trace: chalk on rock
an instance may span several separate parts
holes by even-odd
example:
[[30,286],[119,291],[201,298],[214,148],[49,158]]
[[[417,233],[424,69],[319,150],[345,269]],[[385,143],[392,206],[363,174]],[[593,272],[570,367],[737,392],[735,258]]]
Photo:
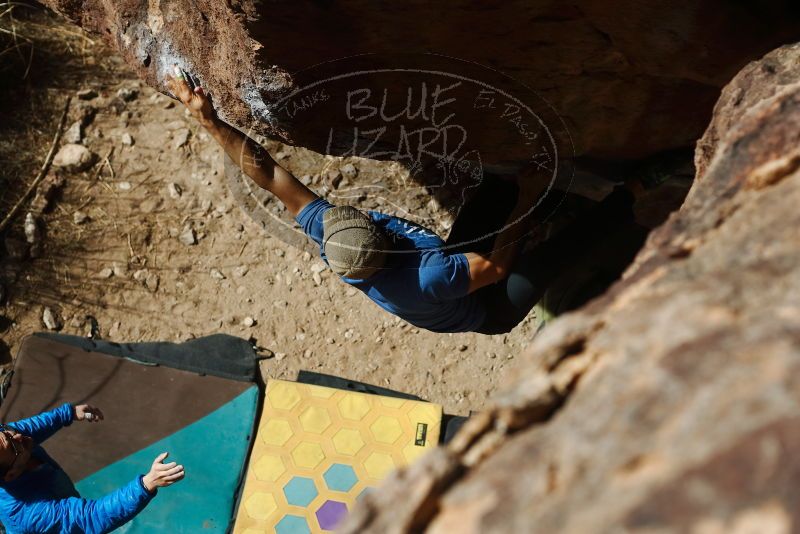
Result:
[[117,188],[122,191],[129,191],[133,188],[131,183],[126,181],[122,181],[117,183]]
[[274,354],[275,358],[277,361],[281,361],[285,359],[287,355],[284,353],[282,353],[278,352]]
[[132,136],[127,132],[126,132],[121,135],[121,141],[123,145],[128,146],[133,146],[135,141],[134,140]]
[[95,160],[95,155],[83,145],[71,143],[63,145],[54,158],[52,164],[56,167],[61,168],[68,172],[81,172],[91,167]]
[[251,327],[255,325],[257,321],[252,317],[248,316],[243,319],[241,324],[246,327]]
[[102,268],[97,275],[98,278],[103,279],[107,279],[113,276],[114,273],[112,268]]
[[85,212],[78,210],[73,213],[73,222],[78,225],[83,224],[89,221],[89,216]]
[[42,320],[45,327],[50,330],[57,331],[63,327],[63,323],[61,319],[56,311],[49,307],[45,307],[43,311]]
[[226,278],[226,277],[222,272],[217,269],[211,269],[210,273],[211,277],[218,280],[222,280]]
[[237,267],[234,271],[234,275],[238,278],[241,278],[245,276],[249,271],[249,267],[245,265]]

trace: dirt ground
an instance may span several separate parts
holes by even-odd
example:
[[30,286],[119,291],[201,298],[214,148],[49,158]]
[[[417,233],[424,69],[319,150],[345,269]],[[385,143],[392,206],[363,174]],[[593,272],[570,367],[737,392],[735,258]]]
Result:
[[[315,258],[265,234],[237,205],[226,185],[221,149],[171,100],[136,81],[109,49],[50,16],[36,13],[30,21],[60,35],[59,54],[43,49],[36,51],[27,77],[17,86],[7,80],[0,98],[18,98],[16,105],[2,104],[0,155],[3,161],[0,200],[0,215],[4,215],[32,180],[47,151],[65,98],[83,89],[93,89],[99,96],[86,100],[73,98],[69,125],[83,113],[95,108],[96,116],[84,130],[82,143],[96,155],[98,161],[86,172],[68,174],[61,193],[41,219],[43,251],[36,259],[16,259],[7,252],[0,259],[0,280],[7,293],[5,306],[0,306],[0,332],[4,351],[13,356],[24,336],[44,329],[43,310],[49,306],[61,318],[64,333],[86,335],[95,317],[101,338],[122,342],[166,340],[179,341],[221,332],[252,339],[274,355],[261,365],[264,377],[293,378],[302,369],[331,374],[403,391],[443,405],[447,412],[463,415],[481,408],[515,355],[534,334],[537,324],[533,315],[509,335],[489,337],[477,334],[437,334],[421,330],[386,313],[360,293],[340,281]],[[22,242],[24,210],[6,237]],[[180,236],[193,229],[198,243],[187,246]],[[18,161],[19,146],[28,144],[24,162]]]

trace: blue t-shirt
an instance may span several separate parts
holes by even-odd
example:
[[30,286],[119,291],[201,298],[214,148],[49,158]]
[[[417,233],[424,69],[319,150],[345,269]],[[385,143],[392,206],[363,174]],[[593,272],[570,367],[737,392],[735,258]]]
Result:
[[[401,218],[374,212],[368,212],[373,221],[384,231],[392,244],[386,263],[381,270],[364,280],[342,277],[342,280],[360,290],[382,308],[416,326],[436,332],[461,332],[474,331],[484,323],[486,313],[479,300],[468,292],[470,278],[468,261],[464,254],[449,254],[442,250],[444,243],[441,238],[426,228]],[[319,197],[306,206],[295,218],[306,234],[320,246],[321,258],[328,263],[322,246],[323,230],[323,214],[334,206]]]

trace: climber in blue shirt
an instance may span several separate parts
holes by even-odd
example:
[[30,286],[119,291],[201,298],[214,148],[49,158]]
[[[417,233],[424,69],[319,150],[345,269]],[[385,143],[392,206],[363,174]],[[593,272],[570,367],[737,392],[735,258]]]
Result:
[[[59,430],[75,421],[100,422],[104,417],[100,410],[86,404],[74,406],[69,403],[26,419],[0,426],[0,520],[8,533],[84,534],[97,534],[110,532],[131,520],[150,502],[158,488],[171,485],[184,477],[183,467],[174,463],[163,463],[168,453],[163,453],[156,458],[147,474],[135,478],[129,483],[98,499],[82,499],[64,470],[46,453],[41,444]],[[87,454],[92,448],[87,445]]]
[[[469,235],[453,239],[458,232],[454,226],[447,243],[431,231],[404,219],[375,212],[364,213],[350,206],[334,206],[322,199],[273,160],[257,142],[220,120],[202,88],[193,86],[190,77],[176,66],[175,76],[168,79],[169,89],[186,105],[188,110],[223,148],[229,157],[259,186],[277,196],[311,239],[319,245],[322,258],[342,280],[360,290],[382,308],[416,326],[437,332],[475,332],[494,334],[507,332],[523,320],[563,265],[575,257],[564,252],[578,250],[604,232],[603,224],[613,220],[615,213],[632,214],[633,193],[620,187],[594,216],[575,228],[570,236],[536,254],[519,255],[526,236],[530,229],[529,213],[548,184],[534,177],[535,169],[531,168],[513,181],[497,180],[497,202],[481,197],[478,211],[458,218],[468,221]],[[484,232],[480,225],[500,213],[497,232]],[[499,207],[494,204],[504,204],[499,209],[485,210],[482,206]],[[561,257],[561,263],[541,260]]]

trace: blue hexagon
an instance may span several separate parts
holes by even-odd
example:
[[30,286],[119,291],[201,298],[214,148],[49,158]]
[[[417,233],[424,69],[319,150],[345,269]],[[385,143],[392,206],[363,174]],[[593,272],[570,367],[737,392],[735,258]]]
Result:
[[326,470],[323,477],[327,485],[331,490],[345,492],[349,491],[358,481],[356,474],[351,466],[343,464],[336,463]]
[[292,505],[305,507],[309,505],[318,494],[317,490],[312,479],[301,477],[293,477],[283,488],[288,504]]
[[285,515],[275,526],[275,530],[276,534],[312,534],[305,519],[302,517],[291,515]]

